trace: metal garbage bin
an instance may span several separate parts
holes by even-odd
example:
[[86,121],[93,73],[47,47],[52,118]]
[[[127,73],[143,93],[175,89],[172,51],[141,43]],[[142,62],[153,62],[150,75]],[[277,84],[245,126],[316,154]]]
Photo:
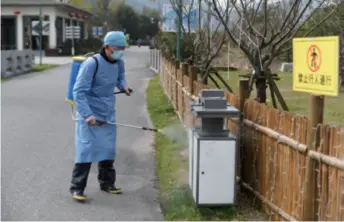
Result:
[[215,89],[205,89],[200,92],[199,100],[190,102],[191,110],[193,115],[201,119],[201,124],[189,130],[189,183],[193,198],[197,206],[222,206],[234,204],[236,193],[236,138],[224,125],[224,118],[235,117],[240,117],[240,111],[233,106],[227,103],[227,101],[224,97],[224,91]]

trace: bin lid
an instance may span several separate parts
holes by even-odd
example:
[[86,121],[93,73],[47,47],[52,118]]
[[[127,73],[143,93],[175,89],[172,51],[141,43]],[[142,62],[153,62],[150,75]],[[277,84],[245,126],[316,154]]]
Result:
[[191,106],[191,110],[193,114],[195,117],[212,118],[220,118],[239,117],[240,115],[240,110],[230,104],[227,103],[227,105],[225,108],[221,109],[215,109],[207,108],[202,105],[202,103],[195,101],[190,101],[189,104]]
[[192,109],[192,113],[193,113],[195,117],[212,118],[221,118],[238,117],[240,116],[240,112],[238,109],[231,105],[227,104],[227,107],[224,109],[207,109],[200,105],[193,105],[191,109]]

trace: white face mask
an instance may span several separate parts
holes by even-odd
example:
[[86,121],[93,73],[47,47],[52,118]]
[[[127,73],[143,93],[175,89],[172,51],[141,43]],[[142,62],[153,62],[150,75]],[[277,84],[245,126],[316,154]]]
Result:
[[116,50],[115,52],[111,54],[111,57],[116,60],[117,60],[121,59],[124,53],[124,51],[122,50]]

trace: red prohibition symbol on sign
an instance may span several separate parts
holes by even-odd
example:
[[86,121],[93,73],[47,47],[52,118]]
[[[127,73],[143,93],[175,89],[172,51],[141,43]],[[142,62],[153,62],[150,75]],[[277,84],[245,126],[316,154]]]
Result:
[[307,55],[307,63],[308,67],[311,72],[315,72],[319,70],[322,62],[322,58],[321,51],[318,46],[314,45],[311,45],[308,50]]

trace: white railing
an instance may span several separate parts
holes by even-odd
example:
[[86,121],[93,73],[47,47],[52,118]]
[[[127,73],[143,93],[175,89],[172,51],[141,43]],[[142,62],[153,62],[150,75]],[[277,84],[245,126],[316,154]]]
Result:
[[150,64],[149,62],[150,69],[156,73],[159,73],[160,71],[160,63],[161,65],[160,56],[160,50],[156,49],[150,49]]

